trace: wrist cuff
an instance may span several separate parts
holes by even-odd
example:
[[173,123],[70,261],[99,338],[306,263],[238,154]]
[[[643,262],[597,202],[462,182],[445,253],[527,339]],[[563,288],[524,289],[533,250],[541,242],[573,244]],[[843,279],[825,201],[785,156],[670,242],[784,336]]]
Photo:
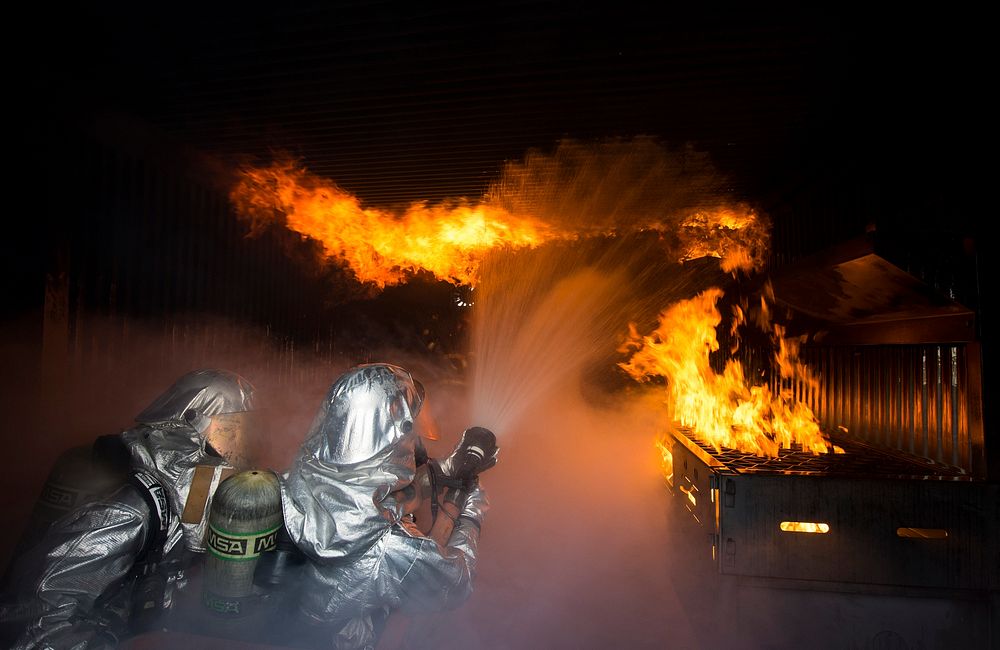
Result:
[[465,521],[471,523],[481,534],[481,525],[479,521],[475,518],[467,515],[460,515],[458,519],[459,522]]

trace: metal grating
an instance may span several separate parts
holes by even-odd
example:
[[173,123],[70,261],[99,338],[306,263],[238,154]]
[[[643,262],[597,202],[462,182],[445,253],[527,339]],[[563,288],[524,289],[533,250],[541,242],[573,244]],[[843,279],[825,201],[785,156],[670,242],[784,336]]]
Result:
[[[797,445],[790,449],[781,449],[777,458],[767,458],[724,447],[718,450],[710,444],[698,438],[690,429],[680,428],[675,431],[675,437],[716,471],[729,471],[741,474],[764,474],[810,476],[831,476],[851,478],[921,479],[930,480],[971,480],[971,476],[959,468],[874,447],[855,440],[845,439],[833,439],[834,444],[843,449],[844,453],[811,454]],[[702,454],[714,459],[716,463],[708,462]]]

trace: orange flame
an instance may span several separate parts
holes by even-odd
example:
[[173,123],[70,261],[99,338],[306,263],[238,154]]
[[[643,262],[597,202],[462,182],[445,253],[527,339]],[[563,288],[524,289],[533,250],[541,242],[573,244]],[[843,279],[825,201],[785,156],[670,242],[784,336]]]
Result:
[[743,270],[759,269],[763,266],[770,239],[767,223],[752,209],[746,206],[724,207],[709,211],[703,210],[695,212],[682,221],[679,233],[683,252],[680,262],[705,257],[719,257],[722,270],[728,273]]
[[[721,315],[716,305],[724,292],[714,287],[689,300],[678,302],[662,313],[658,328],[649,336],[640,336],[634,325],[630,325],[630,337],[620,351],[633,353],[627,362],[619,364],[630,376],[641,382],[657,377],[667,378],[668,386],[666,403],[681,424],[692,428],[698,436],[719,449],[726,447],[763,456],[777,457],[779,448],[790,448],[793,442],[814,453],[828,452],[829,442],[820,430],[816,417],[807,405],[791,400],[790,392],[773,393],[767,385],[750,385],[738,360],[729,359],[720,375],[710,365],[709,354],[719,349],[715,328],[721,323]],[[799,342],[785,339],[781,327],[775,327],[776,346],[775,361],[783,378],[814,382],[807,369],[797,358]]]
[[283,221],[289,229],[319,241],[327,256],[344,262],[361,281],[374,283],[381,288],[403,282],[415,272],[425,269],[441,280],[471,284],[483,255],[490,250],[503,247],[532,248],[552,239],[569,237],[532,218],[515,216],[499,208],[459,201],[451,205],[430,206],[416,202],[400,213],[362,206],[358,198],[342,190],[330,181],[313,175],[291,162],[279,162],[267,168],[246,168],[230,196],[240,215],[251,220],[253,230],[269,223]]
[[[229,195],[239,216],[250,221],[252,234],[275,222],[320,243],[326,256],[344,263],[360,281],[373,283],[380,288],[404,282],[415,273],[426,270],[439,279],[460,284],[475,284],[478,267],[486,253],[499,248],[523,249],[536,247],[550,241],[614,235],[620,231],[585,223],[561,226],[529,214],[514,214],[496,201],[459,199],[434,206],[420,201],[398,211],[363,206],[359,199],[328,180],[312,174],[295,162],[283,160],[266,167],[245,167]],[[708,256],[719,257],[724,270],[760,268],[768,240],[767,225],[750,207],[725,205],[672,219],[667,215],[628,227],[632,230],[650,230],[675,233],[679,241],[678,262]]]
[[665,437],[661,437],[654,442],[655,447],[660,451],[661,457],[661,466],[664,477],[672,486],[673,483],[673,453],[668,445],[668,441]]

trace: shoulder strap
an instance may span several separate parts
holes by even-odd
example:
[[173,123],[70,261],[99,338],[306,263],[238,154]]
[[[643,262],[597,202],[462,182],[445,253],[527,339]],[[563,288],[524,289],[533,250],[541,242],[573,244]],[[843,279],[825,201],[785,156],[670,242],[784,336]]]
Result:
[[119,472],[123,475],[129,471],[131,456],[127,447],[119,434],[109,434],[96,437],[91,448],[92,458]]
[[[212,492],[212,486],[217,466],[211,465],[198,465],[195,469],[188,495],[181,517],[181,523],[196,524],[201,522],[204,516],[208,500]],[[235,472],[234,468],[222,467],[219,479],[220,483]]]
[[148,505],[151,513],[151,519],[150,523],[151,533],[147,538],[140,557],[145,558],[157,555],[161,553],[166,541],[170,522],[170,510],[165,491],[162,485],[152,474],[143,470],[134,470],[129,477],[129,483],[137,489]]

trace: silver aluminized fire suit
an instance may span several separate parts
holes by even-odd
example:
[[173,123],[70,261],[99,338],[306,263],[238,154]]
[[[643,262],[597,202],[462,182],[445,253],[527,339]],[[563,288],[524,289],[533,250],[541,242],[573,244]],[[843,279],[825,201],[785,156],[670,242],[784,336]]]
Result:
[[[14,584],[20,602],[30,602],[41,611],[15,645],[16,649],[56,648],[90,649],[115,647],[126,624],[129,597],[127,579],[141,553],[154,535],[158,537],[164,557],[187,551],[203,552],[209,500],[198,521],[185,522],[181,520],[197,466],[207,467],[212,476],[208,500],[228,466],[223,458],[207,453],[204,433],[216,414],[251,411],[253,388],[247,380],[231,372],[211,369],[187,373],[135,418],[139,425],[120,434],[129,451],[133,470],[163,486],[160,506],[170,512],[154,517],[148,501],[133,484],[123,486],[111,496],[85,505],[54,522],[40,543],[22,559]],[[165,534],[153,529],[159,521],[167,521]]]
[[447,545],[441,546],[404,519],[403,505],[392,493],[411,483],[415,474],[415,448],[418,439],[412,425],[423,401],[422,389],[404,368],[388,364],[364,364],[346,372],[332,385],[299,455],[283,482],[282,497],[286,527],[293,541],[308,558],[300,598],[300,615],[319,632],[311,634],[332,648],[374,648],[381,624],[390,611],[399,607],[408,612],[431,611],[459,606],[472,592],[480,528],[487,506],[485,492],[478,486],[470,494]]

